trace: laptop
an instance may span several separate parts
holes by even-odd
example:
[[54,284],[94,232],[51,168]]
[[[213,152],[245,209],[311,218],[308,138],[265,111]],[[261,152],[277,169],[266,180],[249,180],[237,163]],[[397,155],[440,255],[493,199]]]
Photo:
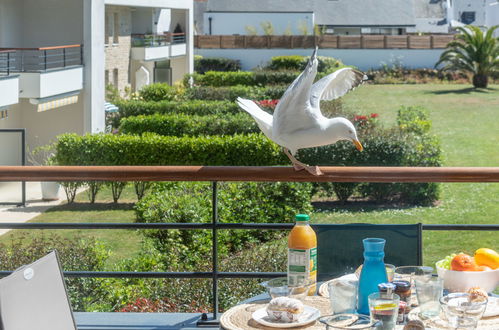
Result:
[[77,329],[67,293],[57,253],[55,250],[29,265],[22,266],[6,277],[0,279],[0,322],[2,330],[73,330]]

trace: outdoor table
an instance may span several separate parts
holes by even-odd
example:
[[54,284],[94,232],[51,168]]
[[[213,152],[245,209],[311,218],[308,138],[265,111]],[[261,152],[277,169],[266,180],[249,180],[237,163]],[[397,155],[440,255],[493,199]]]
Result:
[[[224,313],[220,320],[222,329],[230,330],[241,329],[248,330],[259,329],[274,330],[279,328],[272,328],[261,325],[252,319],[252,313],[257,310],[266,306],[270,299],[269,293],[263,293],[244,301],[240,304],[231,308]],[[320,310],[321,316],[330,315],[331,313],[329,298],[322,296],[325,290],[321,290],[321,285],[327,285],[327,282],[317,284],[319,295],[305,297],[304,304],[312,306]],[[441,316],[427,320],[422,320],[427,328],[436,329],[452,329],[443,318],[445,317],[441,311]],[[480,321],[477,329],[484,330],[495,330],[499,329],[499,316],[484,318]],[[317,320],[301,328],[309,330],[321,329],[325,329],[325,326]],[[408,320],[418,319],[419,310],[417,307],[412,309],[408,316]],[[404,325],[397,325],[396,330],[402,330]],[[494,297],[498,297],[498,295],[493,294]]]

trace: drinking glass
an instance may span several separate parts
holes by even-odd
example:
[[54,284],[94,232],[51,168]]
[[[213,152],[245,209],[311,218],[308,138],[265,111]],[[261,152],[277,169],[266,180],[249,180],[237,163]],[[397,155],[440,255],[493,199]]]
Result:
[[428,266],[401,266],[395,268],[394,279],[410,281],[413,286],[414,284],[414,280],[417,278],[431,278],[433,270],[433,268]]
[[467,293],[451,293],[441,298],[440,303],[447,319],[451,326],[456,329],[476,329],[478,322],[481,318],[486,308],[488,300],[484,297],[480,299],[470,300],[470,295]]
[[420,310],[420,315],[424,318],[429,318],[434,317],[439,315],[440,311],[440,305],[439,301],[442,296],[443,292],[443,280],[440,278],[430,278],[420,277],[415,279],[415,283],[418,302]]
[[358,280],[347,280],[335,279],[328,284],[328,289],[332,312],[334,314],[355,313],[357,308],[357,300]]
[[385,264],[385,268],[386,268],[388,282],[392,282],[394,279],[395,269],[396,269],[395,265],[391,264]]
[[358,314],[337,314],[333,315],[330,315],[319,318],[320,322],[326,325],[326,329],[336,329],[340,330],[347,329],[357,329],[355,330],[364,329],[377,329],[378,324],[372,322],[369,317],[364,315]]
[[378,292],[369,295],[368,299],[371,321],[376,322],[380,321],[383,323],[377,327],[377,329],[384,330],[390,330],[395,329],[396,324],[398,315],[399,305],[400,299],[397,294],[393,294],[390,296],[382,295]]

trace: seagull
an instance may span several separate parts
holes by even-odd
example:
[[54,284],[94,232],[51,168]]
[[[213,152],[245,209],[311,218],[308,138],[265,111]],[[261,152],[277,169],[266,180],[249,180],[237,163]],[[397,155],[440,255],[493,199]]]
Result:
[[364,148],[358,139],[355,127],[350,121],[343,117],[328,118],[321,114],[320,105],[320,100],[333,100],[342,96],[362,83],[365,79],[364,74],[351,68],[343,68],[332,73],[313,83],[317,73],[318,60],[316,48],[305,69],[292,83],[285,92],[276,107],[273,115],[264,111],[252,100],[237,98],[237,104],[252,116],[265,136],[282,147],[284,152],[291,161],[296,171],[305,170],[313,175],[323,175],[318,166],[309,166],[297,160],[294,156],[299,149],[322,146],[332,144],[340,140],[350,140],[360,152]]

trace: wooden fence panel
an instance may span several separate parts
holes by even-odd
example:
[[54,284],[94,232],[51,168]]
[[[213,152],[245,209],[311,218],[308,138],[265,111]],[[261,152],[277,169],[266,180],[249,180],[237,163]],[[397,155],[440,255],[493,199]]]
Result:
[[453,40],[454,40],[454,35],[433,35],[432,38],[433,42],[432,43],[432,47],[435,48],[446,48],[447,44]]
[[245,48],[245,36],[235,36],[223,35],[225,36],[221,36],[221,48]]
[[292,48],[315,48],[316,43],[315,36],[292,36]]
[[408,48],[413,49],[431,49],[431,36],[422,36],[410,35],[408,39]]
[[269,41],[270,37],[268,36],[245,36],[246,38],[246,48],[268,48],[269,46]]
[[270,48],[283,48],[287,49],[292,48],[292,36],[270,36]]
[[362,36],[362,48],[373,49],[381,48],[385,48],[385,40],[384,42],[385,36],[383,35],[366,35]]
[[401,36],[386,36],[385,42],[386,40],[385,48],[407,48],[408,46],[408,41],[407,43],[408,36],[405,35]]
[[221,36],[215,35],[202,35],[198,36],[198,47],[201,48],[221,48],[220,42],[221,38]]
[[349,49],[356,49],[361,48],[361,36],[339,36],[338,41],[338,48]]
[[334,35],[324,35],[319,38],[319,48],[338,48],[338,36]]

